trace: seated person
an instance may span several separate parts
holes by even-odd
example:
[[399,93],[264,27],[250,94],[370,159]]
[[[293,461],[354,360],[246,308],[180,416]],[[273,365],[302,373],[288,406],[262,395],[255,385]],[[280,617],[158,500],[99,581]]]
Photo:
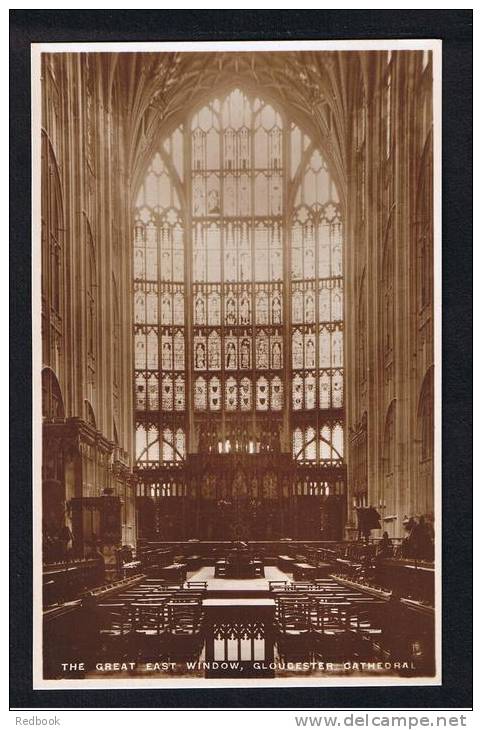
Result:
[[386,531],[384,530],[382,538],[378,544],[377,549],[376,556],[379,558],[385,558],[393,556],[393,545]]

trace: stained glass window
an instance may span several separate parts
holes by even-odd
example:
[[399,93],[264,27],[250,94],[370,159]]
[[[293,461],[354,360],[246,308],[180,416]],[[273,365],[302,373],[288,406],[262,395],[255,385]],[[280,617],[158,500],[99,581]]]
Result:
[[264,410],[268,410],[269,404],[268,382],[265,377],[260,377],[257,381],[256,388],[256,409],[261,411]]
[[[144,423],[156,423],[158,461],[169,463],[184,458],[189,424],[188,407],[194,412],[194,424],[209,423],[209,412],[239,413],[246,432],[269,411],[280,427],[286,397],[293,416],[293,453],[303,461],[339,463],[343,452],[344,363],[343,356],[343,232],[339,198],[325,160],[313,141],[269,102],[236,89],[187,114],[183,125],[160,143],[138,192],[134,230],[134,328],[135,400],[141,441],[144,437],[148,456],[156,453]],[[224,418],[219,420],[219,440],[227,443]]]
[[394,294],[393,282],[394,268],[394,245],[393,226],[390,219],[388,226],[388,231],[385,244],[382,266],[382,339],[383,353],[386,360],[391,359],[393,348],[394,324],[394,306],[393,302]]
[[176,412],[183,419],[186,405],[185,392],[185,266],[184,233],[179,195],[171,173],[172,163],[179,174],[179,168],[182,164],[182,132],[177,130],[154,156],[137,196],[134,232],[134,305],[135,399],[137,412],[148,411],[150,420],[158,424],[147,428],[138,420],[137,429],[138,443],[144,443],[142,454],[138,453],[138,459],[154,468],[160,461],[170,462],[174,460],[175,445],[173,428],[162,423],[173,418]]
[[252,406],[252,386],[251,381],[247,378],[242,378],[240,382],[240,409],[246,411],[251,410]]
[[[343,401],[343,239],[341,213],[337,192],[325,161],[319,151],[310,147],[305,136],[294,124],[291,129],[291,150],[298,165],[296,172],[300,179],[291,216],[291,274],[292,298],[291,302],[292,396],[293,411],[303,411],[306,427],[301,428],[302,446],[300,458],[304,461],[339,462],[342,458],[343,446],[338,443],[344,432],[335,429],[341,424]],[[300,433],[295,429],[293,433],[293,443],[300,441]]]
[[271,410],[278,411],[282,410],[283,404],[283,385],[281,379],[278,377],[274,377],[271,382]]
[[[283,333],[270,328],[283,323],[283,191],[284,187],[283,122],[280,113],[262,100],[249,97],[237,88],[223,99],[214,99],[191,117],[192,226],[193,246],[192,252],[193,282],[192,295],[194,324],[205,328],[194,332],[193,345],[194,370],[207,368],[220,371],[219,384],[224,383],[222,405],[210,403],[210,409],[223,407],[227,410],[251,411],[253,383],[256,390],[256,410],[268,410],[270,406],[270,384],[267,378],[255,378],[255,371],[272,369],[283,372]],[[280,378],[272,407],[281,411],[283,397]],[[198,394],[198,383],[194,381],[194,390]],[[204,304],[207,300],[207,317]]]
[[309,426],[302,428],[297,428],[293,430],[293,455],[298,461],[305,462],[311,462],[318,461],[322,463],[333,465],[341,464],[343,461],[343,427],[341,423],[336,422],[331,424],[326,424],[318,429],[314,426]]
[[210,410],[216,411],[221,409],[221,383],[218,377],[212,377],[209,382],[209,404]]
[[236,410],[237,406],[237,383],[234,377],[229,377],[226,381],[226,387],[225,404],[226,410],[231,411]]

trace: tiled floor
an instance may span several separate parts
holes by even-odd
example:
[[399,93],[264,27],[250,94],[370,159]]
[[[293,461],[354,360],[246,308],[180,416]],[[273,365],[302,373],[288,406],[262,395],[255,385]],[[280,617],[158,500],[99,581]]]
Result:
[[221,592],[220,591],[238,592],[247,591],[251,592],[256,591],[261,591],[265,592],[269,590],[269,580],[282,580],[291,581],[291,576],[283,572],[274,566],[266,566],[264,570],[265,574],[264,578],[241,579],[225,578],[218,578],[214,577],[214,566],[208,566],[201,569],[188,576],[188,580],[197,581],[206,581],[208,593],[211,591]]

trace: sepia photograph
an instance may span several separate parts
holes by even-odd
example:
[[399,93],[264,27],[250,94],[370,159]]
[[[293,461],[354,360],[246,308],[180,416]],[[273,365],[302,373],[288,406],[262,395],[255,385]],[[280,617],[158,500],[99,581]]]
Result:
[[441,42],[434,40],[375,41],[41,44],[32,46],[33,289],[34,553],[34,685],[36,689],[178,687],[438,685],[441,681],[441,277]]

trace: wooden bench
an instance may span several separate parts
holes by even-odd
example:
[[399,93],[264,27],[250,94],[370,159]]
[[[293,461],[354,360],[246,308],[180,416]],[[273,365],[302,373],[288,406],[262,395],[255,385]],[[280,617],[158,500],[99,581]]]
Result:
[[323,562],[319,562],[317,565],[317,578],[320,579],[324,578],[329,576],[332,571],[332,567],[330,563]]
[[316,566],[311,565],[307,563],[293,563],[293,576],[295,581],[298,581],[306,579],[312,579],[316,578],[317,570]]
[[182,583],[184,583],[186,579],[187,569],[187,563],[173,563],[173,564],[160,568],[160,576],[169,580],[175,581],[179,581]]
[[293,571],[293,566],[295,562],[294,558],[288,555],[278,555],[278,566],[280,570],[291,572]]

